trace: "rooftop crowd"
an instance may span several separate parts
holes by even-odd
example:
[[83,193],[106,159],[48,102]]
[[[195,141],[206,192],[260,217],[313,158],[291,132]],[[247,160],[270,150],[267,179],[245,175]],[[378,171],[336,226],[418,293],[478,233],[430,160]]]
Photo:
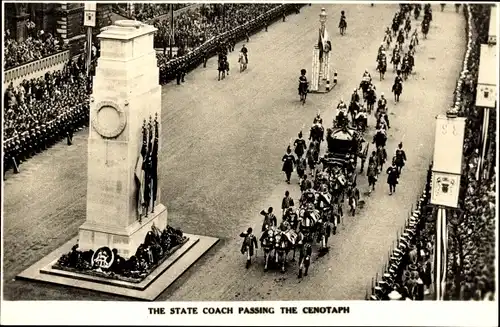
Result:
[[27,24],[28,37],[23,42],[17,42],[15,39],[11,38],[10,31],[6,30],[4,33],[4,69],[9,69],[32,61],[37,60],[57,52],[64,48],[64,42],[60,37],[54,36],[50,33],[46,33],[42,30],[36,30],[34,23],[30,21]]
[[[463,165],[459,201],[460,210],[448,210],[448,254],[445,295],[444,300],[493,300],[495,296],[495,227],[496,163],[495,159],[496,121],[494,110],[490,115],[488,140],[492,140],[490,146],[491,152],[486,154],[484,167],[488,168],[488,174],[477,174],[482,147],[482,109],[475,106],[476,89],[479,69],[480,45],[487,43],[490,11],[491,6],[470,4],[469,11],[463,9],[467,19],[471,15],[470,31],[471,35],[468,46],[471,52],[459,80],[455,94],[455,103],[459,103],[459,116],[466,117],[466,130],[464,140]],[[406,227],[409,242],[403,241],[401,257],[392,256],[386,269],[392,274],[384,274],[381,282],[377,283],[371,299],[400,300],[422,300],[433,297],[431,293],[434,280],[432,269],[433,253],[435,248],[436,212],[429,205],[431,181],[431,171],[429,170],[426,189],[417,206],[418,223]]]

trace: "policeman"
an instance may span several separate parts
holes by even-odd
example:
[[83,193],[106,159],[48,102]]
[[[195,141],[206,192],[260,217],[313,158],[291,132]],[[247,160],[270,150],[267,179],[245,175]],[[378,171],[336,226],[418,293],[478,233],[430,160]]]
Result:
[[67,145],[70,146],[72,145],[72,142],[74,130],[73,122],[71,118],[69,117],[68,117],[65,128],[66,132],[67,140]]
[[243,53],[248,64],[248,55],[247,57],[248,51],[244,43],[240,51],[242,53]]
[[352,95],[351,96],[351,102],[358,102],[360,101],[360,97],[358,93],[357,92],[358,89],[356,87],[353,91]]

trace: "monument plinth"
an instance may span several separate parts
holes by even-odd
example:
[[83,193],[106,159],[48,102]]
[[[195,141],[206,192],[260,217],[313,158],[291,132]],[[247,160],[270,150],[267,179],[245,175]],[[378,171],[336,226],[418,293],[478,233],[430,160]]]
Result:
[[41,281],[88,289],[141,299],[154,300],[172,283],[219,240],[212,237],[185,234],[167,225],[167,208],[162,204],[158,184],[159,153],[161,148],[161,90],[155,50],[153,46],[154,27],[135,21],[118,21],[106,28],[97,36],[101,43],[101,53],[94,78],[90,109],[90,123],[88,139],[88,168],[86,220],[79,229],[78,235],[21,273],[18,278]]

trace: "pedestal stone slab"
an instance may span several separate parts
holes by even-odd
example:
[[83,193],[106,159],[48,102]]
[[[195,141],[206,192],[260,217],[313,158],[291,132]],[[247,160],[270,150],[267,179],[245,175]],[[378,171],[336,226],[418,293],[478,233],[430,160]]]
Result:
[[52,266],[62,255],[70,251],[72,246],[77,242],[77,238],[75,237],[18,275],[15,279],[22,280],[35,281],[92,290],[98,292],[112,294],[136,299],[153,301],[166,289],[173,283],[199,259],[203,255],[209,250],[218,242],[218,238],[188,234],[184,234],[190,240],[176,251],[148,276],[141,283],[131,283],[63,271],[53,269]]

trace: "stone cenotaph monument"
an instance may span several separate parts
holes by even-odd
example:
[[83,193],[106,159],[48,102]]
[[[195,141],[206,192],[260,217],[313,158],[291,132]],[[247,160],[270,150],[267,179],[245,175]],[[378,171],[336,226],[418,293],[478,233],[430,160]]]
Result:
[[[79,229],[79,250],[95,249],[105,246],[117,249],[119,254],[128,258],[143,241],[152,224],[163,230],[167,224],[167,208],[158,203],[152,212],[139,223],[137,193],[135,179],[135,168],[141,148],[143,121],[156,116],[161,117],[161,89],[155,51],[153,47],[153,38],[156,28],[133,21],[118,21],[98,35],[101,46],[101,52],[93,84],[93,93],[90,105],[90,123],[88,147],[87,213],[85,222]],[[161,196],[158,192],[157,204]]]
[[167,207],[160,202],[161,196],[157,172],[161,158],[161,89],[153,39],[156,28],[137,21],[121,20],[103,29],[98,36],[101,46],[101,52],[93,81],[93,93],[90,99],[90,125],[88,133],[88,158],[87,203],[85,222],[80,226],[78,235],[21,273],[16,278],[41,281],[88,289],[140,299],[154,300],[172,283],[218,241],[217,238],[183,233],[167,226]]

